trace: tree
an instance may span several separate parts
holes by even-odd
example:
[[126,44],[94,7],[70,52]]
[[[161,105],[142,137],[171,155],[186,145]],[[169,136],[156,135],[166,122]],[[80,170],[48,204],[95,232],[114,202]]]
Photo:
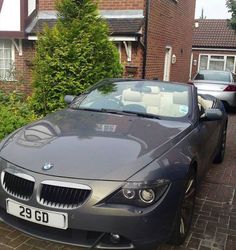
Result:
[[229,23],[232,29],[236,30],[236,1],[234,0],[227,0],[226,3],[227,8],[228,6],[229,11],[232,15],[231,20],[230,19]]
[[58,20],[55,26],[51,29],[45,27],[43,33],[39,37],[36,47],[35,65],[34,72],[34,93],[32,99],[33,106],[36,112],[40,114],[44,114],[64,107],[64,95],[68,94],[77,95],[95,83],[105,78],[121,77],[122,73],[122,67],[119,61],[118,51],[113,43],[109,41],[109,34],[107,25],[98,14],[97,5],[91,0],[59,0],[56,6],[58,13]]

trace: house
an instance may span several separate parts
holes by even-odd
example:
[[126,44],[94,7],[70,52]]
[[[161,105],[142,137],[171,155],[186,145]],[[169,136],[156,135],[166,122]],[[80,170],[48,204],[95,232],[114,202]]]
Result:
[[190,74],[192,76],[194,76],[198,70],[202,69],[225,70],[229,70],[235,73],[236,71],[236,34],[234,30],[232,30],[228,24],[228,20],[220,19],[203,19],[201,20],[196,20],[198,23],[198,28],[194,29],[193,41],[192,56],[192,68]]
[[[120,59],[125,68],[125,77],[143,78],[152,79],[157,78],[161,80],[185,82],[189,79],[190,64],[193,28],[194,24],[195,0],[121,0],[117,1],[109,0],[100,0],[98,4],[101,16],[107,21],[110,29],[110,40],[114,41],[120,53]],[[0,0],[0,56],[0,78],[1,80],[0,89],[8,89],[16,85],[11,82],[22,83],[17,85],[17,87],[30,94],[32,76],[31,72],[32,68],[32,60],[38,32],[41,32],[45,23],[51,27],[55,24],[57,17],[54,4],[56,0]]]

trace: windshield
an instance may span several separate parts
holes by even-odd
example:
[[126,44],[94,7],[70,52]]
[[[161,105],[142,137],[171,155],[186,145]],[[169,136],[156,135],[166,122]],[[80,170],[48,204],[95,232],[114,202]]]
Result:
[[151,81],[130,81],[124,82],[105,82],[99,85],[95,89],[91,90],[88,94],[77,99],[70,107],[78,109],[95,110],[105,112],[124,112],[138,114],[143,114],[157,116],[163,116],[177,118],[186,116],[189,112],[190,109],[189,104],[190,87],[185,85],[166,83]]
[[229,83],[230,81],[230,72],[218,71],[201,71],[196,75],[195,80],[199,80],[216,81],[226,82]]

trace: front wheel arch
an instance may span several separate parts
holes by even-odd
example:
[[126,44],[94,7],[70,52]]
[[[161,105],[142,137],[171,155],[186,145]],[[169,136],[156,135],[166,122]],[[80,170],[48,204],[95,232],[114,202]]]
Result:
[[[197,163],[194,159],[194,161],[192,161],[189,167],[185,182],[185,187],[181,196],[180,202],[173,229],[171,236],[169,240],[169,243],[175,245],[179,245],[183,244],[185,240],[188,235],[191,226],[195,204],[196,193],[197,185]],[[194,182],[194,189],[193,198],[192,202],[193,202],[190,215],[189,220],[186,225],[186,233],[182,234],[181,231],[181,223],[183,223],[182,217],[182,213],[183,207],[185,203],[186,192],[189,187],[189,181],[190,181],[193,176]]]
[[226,146],[227,135],[228,119],[227,119],[223,126],[221,131],[220,133],[219,142],[217,147],[217,151],[215,156],[213,160],[213,163],[218,164],[222,163],[224,159]]

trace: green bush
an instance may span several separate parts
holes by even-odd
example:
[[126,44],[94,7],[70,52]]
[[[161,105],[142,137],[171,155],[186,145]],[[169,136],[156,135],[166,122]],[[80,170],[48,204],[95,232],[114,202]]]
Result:
[[105,78],[121,77],[123,69],[119,61],[118,51],[112,42],[109,41],[109,34],[107,25],[103,19],[99,16],[96,4],[91,0],[61,0],[57,2],[58,20],[55,26],[51,29],[45,27],[44,32],[39,37],[36,47],[36,51],[34,77],[34,87],[35,89],[32,100],[35,111],[40,114],[45,114],[65,106],[63,99],[66,94],[77,95],[95,83]]
[[29,103],[29,101],[23,99],[23,95],[16,92],[13,92],[7,95],[1,92],[0,93],[0,140],[15,130],[36,119],[37,118],[35,114],[31,109]]

